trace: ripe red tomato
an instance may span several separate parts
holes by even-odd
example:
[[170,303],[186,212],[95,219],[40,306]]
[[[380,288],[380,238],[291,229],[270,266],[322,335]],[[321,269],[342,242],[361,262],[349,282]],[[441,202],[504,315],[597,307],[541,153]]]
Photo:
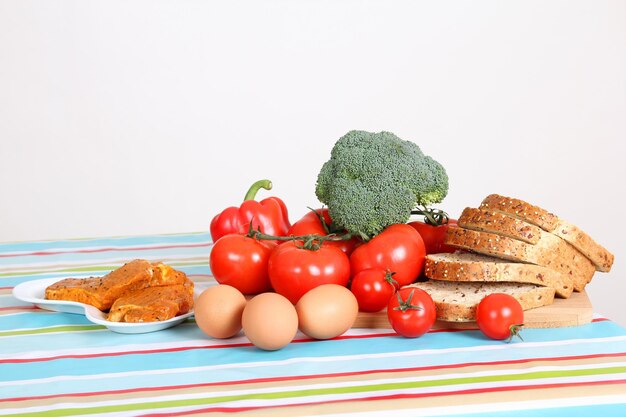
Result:
[[477,307],[476,314],[476,319],[479,329],[487,336],[493,339],[500,340],[508,339],[509,342],[514,335],[520,337],[519,331],[523,325],[524,317],[523,309],[518,301],[511,295],[500,293],[494,293],[483,298]]
[[346,254],[337,247],[322,245],[318,250],[309,250],[300,247],[301,242],[286,242],[273,250],[268,263],[268,272],[271,284],[276,292],[286,297],[294,304],[308,291],[322,284],[335,284],[347,286],[350,276],[350,263]]
[[361,271],[355,275],[351,283],[351,289],[357,300],[360,311],[369,312],[376,312],[381,310],[387,306],[390,299],[395,293],[397,289],[397,283],[393,278],[394,273],[380,269],[374,268]]
[[277,246],[275,242],[263,241],[237,234],[230,234],[222,237],[215,242],[210,254],[210,266],[213,276],[219,284],[226,284],[234,287],[244,294],[256,294],[272,290],[267,270],[268,262],[272,249]]
[[[322,215],[327,226],[332,226],[332,220],[329,215],[327,207],[313,211],[310,211],[290,227],[287,236],[298,236],[312,234],[316,234],[324,236],[329,234],[329,231],[325,228],[320,219]],[[323,245],[332,246],[336,246],[349,256],[360,241],[356,236],[348,240],[334,241],[327,241],[323,243]],[[336,235],[339,236],[346,232],[337,232]]]
[[330,225],[332,222],[328,213],[328,209],[317,209],[314,211],[309,211],[299,220],[292,225],[288,231],[287,236],[291,235],[298,236],[298,235],[315,234],[325,235],[329,232],[324,227],[320,219],[320,215],[323,216],[326,225]]
[[405,287],[400,289],[389,301],[387,309],[387,313],[388,319],[393,329],[399,334],[405,337],[418,337],[424,334],[432,327],[436,320],[436,308],[432,299],[428,293],[418,288]]
[[389,269],[395,272],[394,278],[400,287],[414,282],[422,271],[426,251],[423,240],[417,231],[407,224],[395,224],[388,227],[379,234],[366,243],[362,244],[353,251],[350,257],[351,271],[353,277],[361,271],[366,269],[377,268],[385,270]]
[[457,249],[444,243],[445,238],[449,225],[457,225],[457,220],[453,219],[449,219],[447,224],[435,226],[422,222],[418,221],[407,223],[419,232],[424,241],[427,254],[440,253],[451,253],[456,251]]

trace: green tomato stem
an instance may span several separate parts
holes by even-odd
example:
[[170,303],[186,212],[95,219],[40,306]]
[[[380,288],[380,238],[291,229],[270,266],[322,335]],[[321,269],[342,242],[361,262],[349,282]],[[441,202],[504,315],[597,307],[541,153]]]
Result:
[[438,226],[443,225],[448,223],[449,217],[447,213],[442,210],[424,207],[419,207],[418,205],[418,209],[412,210],[410,215],[420,215],[424,216],[424,222],[429,225]]
[[325,241],[342,241],[351,239],[353,236],[349,233],[339,236],[334,234],[326,235],[313,234],[294,236],[296,235],[284,236],[275,236],[266,234],[252,228],[252,221],[247,236],[253,238],[260,240],[291,241],[303,241],[304,243],[301,247],[308,250],[318,250]]

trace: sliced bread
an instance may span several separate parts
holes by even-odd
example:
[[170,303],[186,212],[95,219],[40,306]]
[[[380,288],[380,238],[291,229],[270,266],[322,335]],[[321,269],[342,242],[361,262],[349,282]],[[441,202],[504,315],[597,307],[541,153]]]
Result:
[[592,279],[596,268],[592,261],[566,241],[530,223],[495,210],[470,208],[466,208],[458,220],[459,226],[468,229],[492,233],[511,238],[518,239],[537,246],[542,251],[548,254],[568,260],[572,267],[574,274],[574,283],[579,282],[578,292]]
[[490,232],[518,239],[531,244],[537,244],[541,238],[543,234],[548,234],[539,227],[522,220],[496,210],[474,208],[466,207],[458,219],[459,226],[467,229]]
[[537,244],[530,244],[517,239],[492,233],[467,229],[459,227],[449,227],[445,240],[445,243],[451,246],[518,262],[529,263],[553,269],[561,273],[565,280],[571,280],[575,291],[582,291],[593,274],[594,269],[592,264],[584,257],[576,254],[575,249],[554,235],[547,234],[547,238],[542,237]]
[[471,253],[458,253],[451,253],[432,254],[426,256],[424,270],[425,276],[433,280],[437,280],[461,282],[505,282],[528,283],[555,289],[556,295],[562,298],[568,298],[574,290],[571,281],[564,279],[562,274],[552,269],[532,264],[513,262],[493,257]]
[[499,211],[520,219],[537,226],[563,239],[568,242],[578,250],[592,262],[597,270],[603,272],[607,272],[611,269],[614,259],[614,255],[595,241],[586,233],[576,226],[542,208],[528,203],[522,200],[503,196],[496,194],[491,194],[483,200],[480,207],[484,209]]
[[494,293],[503,293],[510,294],[518,300],[524,310],[552,304],[555,293],[554,289],[531,284],[494,282],[490,283],[466,282],[436,281],[430,280],[409,285],[427,291],[432,298],[436,306],[438,320],[453,322],[475,321],[475,315],[476,307],[485,296]]

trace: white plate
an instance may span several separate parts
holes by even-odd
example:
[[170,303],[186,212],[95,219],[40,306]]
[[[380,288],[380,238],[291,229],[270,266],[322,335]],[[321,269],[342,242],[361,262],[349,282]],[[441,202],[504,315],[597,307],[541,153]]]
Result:
[[110,330],[119,333],[131,334],[152,332],[162,330],[176,325],[193,315],[193,310],[187,313],[165,321],[138,323],[113,322],[106,320],[106,314],[93,306],[78,302],[50,300],[45,299],[45,288],[60,280],[57,278],[51,278],[24,282],[14,287],[12,293],[15,298],[25,302],[29,302],[40,308],[53,311],[85,315],[88,320],[96,324],[105,326]]

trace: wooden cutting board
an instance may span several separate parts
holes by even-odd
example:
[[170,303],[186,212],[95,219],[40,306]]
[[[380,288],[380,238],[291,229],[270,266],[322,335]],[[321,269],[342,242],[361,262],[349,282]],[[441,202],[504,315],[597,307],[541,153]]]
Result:
[[[525,321],[525,327],[530,328],[548,328],[577,326],[589,323],[591,322],[593,314],[592,306],[586,292],[574,293],[567,299],[555,298],[555,301],[551,305],[528,310],[524,311]],[[391,328],[387,319],[386,311],[374,313],[370,313],[360,312],[352,328]],[[433,328],[477,329],[475,322],[449,322],[437,321]]]

